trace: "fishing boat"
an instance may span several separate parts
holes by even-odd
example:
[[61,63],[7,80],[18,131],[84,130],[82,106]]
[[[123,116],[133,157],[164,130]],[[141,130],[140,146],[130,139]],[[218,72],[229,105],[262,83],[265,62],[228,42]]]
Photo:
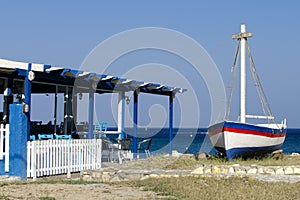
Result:
[[[234,63],[232,68],[233,80],[235,77],[239,55],[240,53],[240,113],[237,121],[229,121],[231,101],[232,103],[234,80],[230,82],[230,95],[229,95],[227,112],[223,120],[211,125],[208,129],[208,134],[211,142],[217,151],[225,155],[230,160],[240,156],[249,156],[270,153],[281,148],[285,140],[287,127],[285,118],[279,125],[275,120],[272,112],[268,103],[255,67],[248,42],[248,38],[252,37],[252,33],[246,31],[246,24],[241,24],[241,33],[232,35],[232,38],[238,40],[237,50],[236,50]],[[248,59],[250,63],[250,67],[262,108],[262,115],[250,115],[246,114],[246,62],[247,58],[246,56],[248,50]],[[263,120],[267,122],[258,124],[248,122],[249,119],[259,121]]]

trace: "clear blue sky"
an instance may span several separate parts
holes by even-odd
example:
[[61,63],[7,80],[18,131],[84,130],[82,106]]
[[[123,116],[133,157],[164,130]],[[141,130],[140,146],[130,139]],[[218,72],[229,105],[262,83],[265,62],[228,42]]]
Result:
[[[187,35],[203,46],[216,64],[226,84],[234,57],[235,43],[231,38],[231,34],[239,32],[241,23],[246,23],[248,30],[254,34],[253,38],[249,39],[255,62],[267,96],[275,117],[280,120],[286,116],[289,127],[300,127],[300,110],[299,100],[300,72],[299,62],[300,42],[300,5],[299,1],[186,1],[59,1],[11,1],[0,1],[0,57],[13,60],[45,63],[64,67],[79,68],[85,58],[93,48],[109,37],[120,32],[135,28],[150,27],[161,27],[175,30]],[[202,105],[200,126],[208,126],[209,120],[204,117],[210,115],[206,107],[205,99]],[[146,58],[147,63],[152,61]],[[122,64],[121,60],[117,63]]]

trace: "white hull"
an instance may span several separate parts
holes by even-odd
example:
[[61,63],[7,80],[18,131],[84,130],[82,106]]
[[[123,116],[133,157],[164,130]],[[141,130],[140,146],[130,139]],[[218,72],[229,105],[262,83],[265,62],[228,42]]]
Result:
[[210,138],[211,142],[216,149],[221,152],[226,154],[229,159],[239,156],[254,154],[268,153],[281,148],[282,145],[285,139],[286,134],[284,130],[275,129],[269,128],[263,126],[259,126],[248,124],[232,122],[224,122],[211,126],[208,131]]

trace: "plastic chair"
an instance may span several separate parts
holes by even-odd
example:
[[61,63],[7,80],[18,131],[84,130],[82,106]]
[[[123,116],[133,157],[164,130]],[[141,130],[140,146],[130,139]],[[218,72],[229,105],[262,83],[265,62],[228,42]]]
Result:
[[112,142],[107,138],[102,138],[102,159],[107,158],[108,163],[109,162],[113,161],[113,149]]
[[62,139],[72,139],[71,135],[57,135],[55,136],[57,140]]
[[126,138],[124,139],[119,139],[118,141],[119,145],[119,149],[122,150],[130,150],[130,145],[132,141],[132,139]]
[[94,131],[99,132],[106,132],[108,127],[108,122],[97,122],[94,127]]
[[150,151],[150,147],[152,140],[152,138],[147,138],[149,139],[146,139],[142,141],[138,142],[138,154],[139,156],[140,150],[144,150],[147,158],[150,158],[151,156]]
[[38,140],[44,140],[53,139],[53,135],[51,134],[38,134]]
[[105,132],[107,131],[108,123],[109,122],[97,122],[94,127],[94,138],[95,140],[97,138],[97,134],[99,134],[99,138],[106,137]]
[[132,160],[133,158],[133,154],[130,149],[130,145],[132,141],[132,139],[127,138],[125,139],[119,139],[118,142],[118,151],[119,163],[122,163],[122,161],[127,159]]
[[35,141],[36,140],[35,135],[30,135],[30,141]]

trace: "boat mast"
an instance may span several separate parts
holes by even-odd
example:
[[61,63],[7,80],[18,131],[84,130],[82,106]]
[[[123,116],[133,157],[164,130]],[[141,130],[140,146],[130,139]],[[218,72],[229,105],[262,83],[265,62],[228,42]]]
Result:
[[252,37],[252,33],[247,33],[246,30],[246,26],[245,24],[241,24],[241,33],[232,35],[232,38],[235,39],[239,39],[241,40],[240,44],[241,46],[240,50],[241,62],[241,70],[240,89],[240,121],[241,123],[245,123],[246,121],[246,41],[248,37]]

